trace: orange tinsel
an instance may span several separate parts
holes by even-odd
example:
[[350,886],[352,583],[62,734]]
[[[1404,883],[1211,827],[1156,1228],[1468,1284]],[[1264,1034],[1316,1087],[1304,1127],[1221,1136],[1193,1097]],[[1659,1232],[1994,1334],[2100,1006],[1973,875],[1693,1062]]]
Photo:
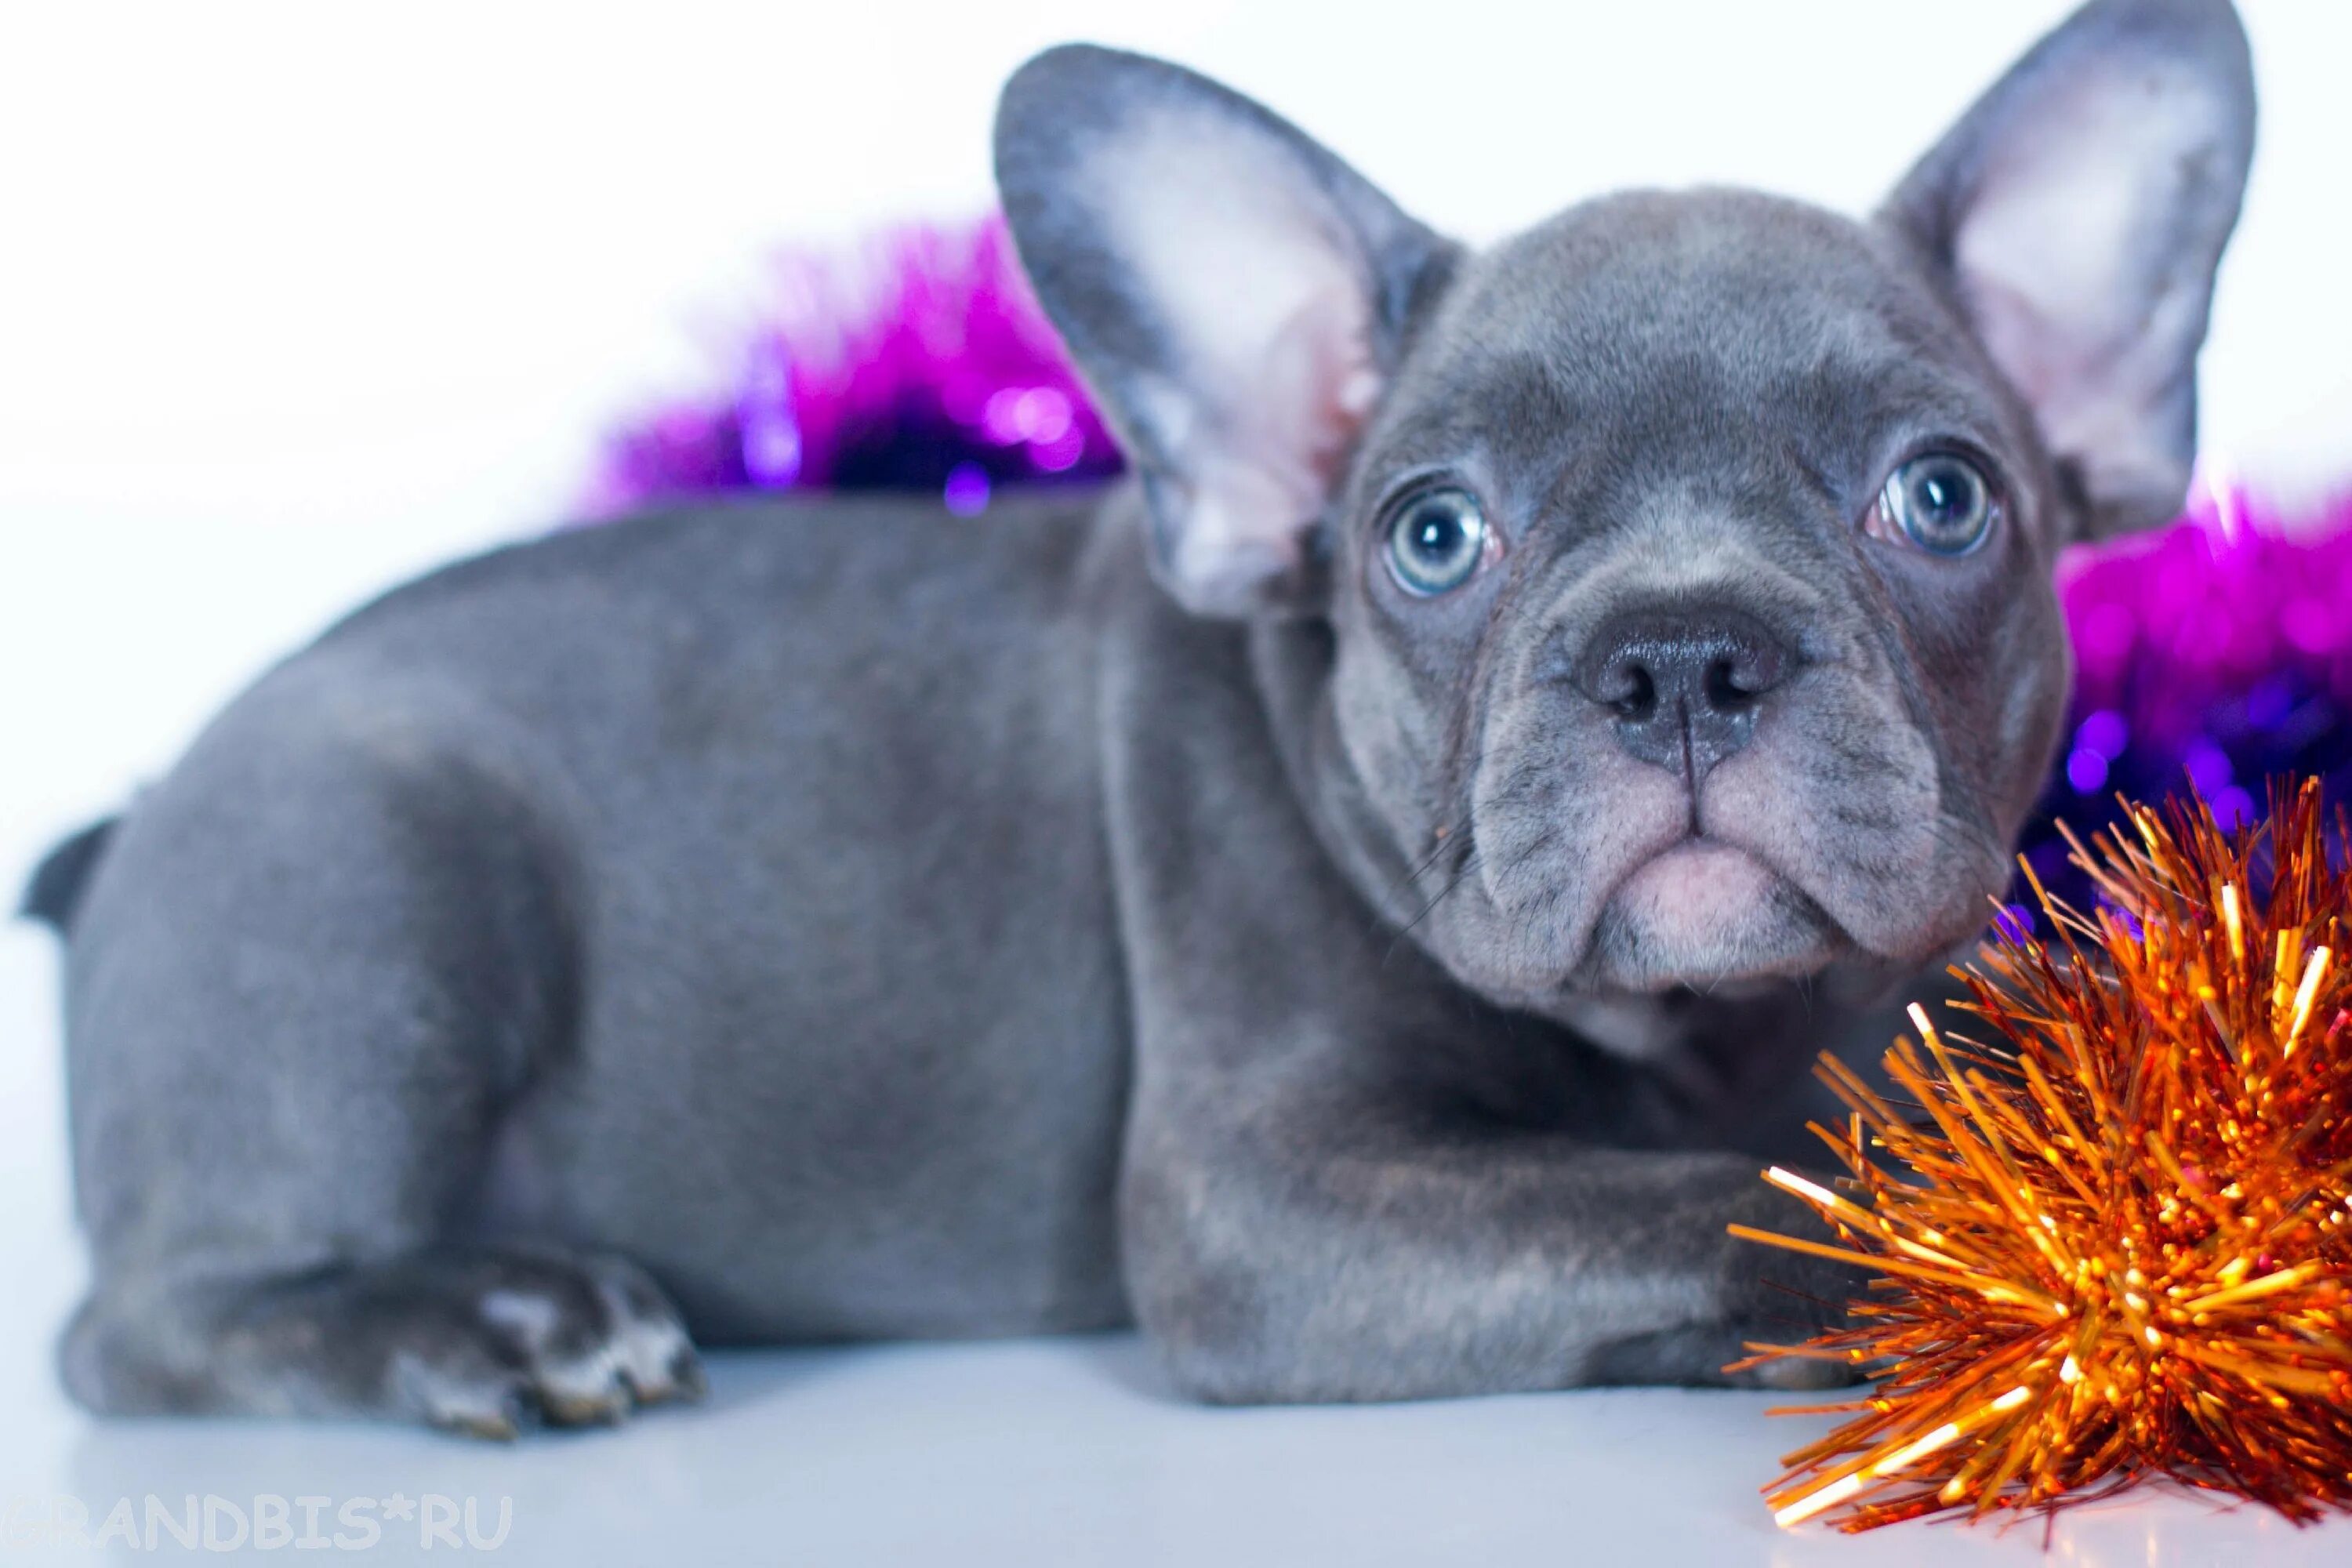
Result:
[[1759,1355],[1832,1356],[1884,1373],[1868,1399],[1824,1408],[1853,1419],[1791,1456],[1768,1497],[1784,1525],[1822,1513],[1855,1531],[1940,1510],[2047,1508],[2157,1475],[2261,1501],[2300,1521],[2352,1503],[2352,963],[2339,962],[2352,912],[2352,879],[2330,866],[2319,792],[2313,784],[2276,805],[2270,826],[2225,835],[2203,804],[2130,811],[2130,835],[2075,847],[2105,897],[2095,917],[2041,895],[2059,938],[2000,942],[1963,973],[1990,1038],[1942,1037],[1915,1006],[1919,1043],[1900,1039],[1885,1058],[1902,1104],[1883,1098],[1832,1058],[1821,1071],[1853,1113],[1844,1128],[1817,1130],[1849,1170],[1834,1191],[1778,1168],[1767,1178],[1813,1205],[1848,1245],[1836,1247],[1733,1227],[1748,1238],[1849,1260],[1877,1274],[1843,1331]]

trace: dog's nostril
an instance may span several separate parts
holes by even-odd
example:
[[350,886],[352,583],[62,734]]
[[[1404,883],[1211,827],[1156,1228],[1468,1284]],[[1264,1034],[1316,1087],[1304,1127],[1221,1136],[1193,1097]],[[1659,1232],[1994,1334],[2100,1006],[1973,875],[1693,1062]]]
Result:
[[1611,672],[1603,700],[1619,717],[1639,722],[1654,716],[1657,707],[1656,684],[1649,669],[1642,664],[1627,662],[1618,665]]
[[1743,684],[1743,673],[1731,658],[1722,658],[1709,663],[1704,677],[1703,694],[1707,705],[1725,712],[1738,711],[1758,701],[1764,688],[1755,681],[1754,672],[1748,672]]
[[1707,664],[1701,682],[1701,695],[1707,703],[1728,713],[1743,710],[1782,684],[1789,665],[1784,650],[1776,641],[1750,636],[1731,636]]

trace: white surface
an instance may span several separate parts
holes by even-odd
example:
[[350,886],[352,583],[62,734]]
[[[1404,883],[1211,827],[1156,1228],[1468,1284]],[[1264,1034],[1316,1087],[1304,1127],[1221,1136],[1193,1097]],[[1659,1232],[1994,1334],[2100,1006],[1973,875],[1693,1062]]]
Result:
[[[833,5],[259,6],[16,5],[0,21],[0,883],[57,832],[117,802],[263,662],[367,591],[456,550],[541,526],[575,494],[603,421],[723,366],[733,327],[756,309],[766,247],[895,216],[954,216],[985,201],[985,121],[996,81],[1033,47],[1078,35],[1171,53],[1267,97],[1440,226],[1491,237],[1584,194],[1622,184],[1742,180],[1862,208],[2062,6],[2048,0],[1990,0],[1960,9],[1857,0],[1286,4],[1200,0],[1130,8],[1069,0]],[[0,929],[0,1563],[93,1558],[23,1543],[66,1494],[104,1511],[123,1496],[513,1497],[510,1561],[711,1563],[1737,1563],[2032,1562],[2039,1535],[1911,1528],[1861,1541],[1775,1532],[1752,1494],[1800,1429],[1744,1397],[1623,1393],[1370,1410],[1210,1412],[1171,1404],[1128,1342],[803,1353],[724,1361],[710,1409],[499,1452],[402,1433],[264,1426],[89,1425],[58,1399],[47,1355],[80,1268],[68,1225],[49,950],[36,931]],[[2352,7],[2310,0],[2250,0],[2265,119],[2249,213],[2223,279],[2204,387],[2209,445],[2262,480],[2305,488],[2352,474],[2352,324],[2341,273],[2352,230],[2337,164],[2352,139]],[[2057,1533],[2059,1563],[2316,1563],[2352,1560],[2352,1532],[2295,1532],[2263,1516],[2136,1500],[2071,1521]]]

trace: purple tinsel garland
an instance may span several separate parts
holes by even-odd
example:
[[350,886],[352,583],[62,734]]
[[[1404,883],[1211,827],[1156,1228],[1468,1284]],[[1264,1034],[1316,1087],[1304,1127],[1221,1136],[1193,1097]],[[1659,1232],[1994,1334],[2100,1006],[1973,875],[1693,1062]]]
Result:
[[736,385],[717,395],[661,410],[614,435],[588,504],[592,515],[605,516],[662,500],[751,489],[924,489],[940,491],[950,510],[968,516],[982,510],[995,484],[1100,479],[1119,472],[1123,462],[1027,284],[1001,217],[962,232],[923,226],[886,235],[845,266],[814,257],[787,258],[781,265],[782,303],[748,347]]
[[2091,894],[2053,824],[2060,816],[2083,834],[2118,818],[2116,795],[2152,803],[2193,783],[2226,824],[2259,814],[2269,781],[2315,775],[2333,804],[2352,802],[2352,491],[2292,526],[2258,498],[2200,475],[2183,520],[2155,535],[2069,552],[2058,578],[2078,665],[2067,742],[2020,847],[2037,873],[2080,907],[2090,908]]
[[[963,516],[983,511],[995,486],[1100,479],[1119,472],[1122,460],[1024,279],[1001,218],[963,231],[915,227],[885,237],[869,255],[845,268],[805,257],[783,264],[784,302],[751,344],[736,384],[721,395],[658,411],[614,435],[588,506],[599,517],[663,500],[740,491],[819,489],[930,490]],[[2293,528],[2237,487],[2200,482],[2181,522],[2155,536],[2069,554],[2059,580],[2079,664],[2068,742],[2020,847],[2040,877],[2081,908],[2094,900],[2053,825],[2060,815],[2084,834],[2116,818],[2116,795],[2154,802],[2192,781],[2227,820],[2257,812],[2266,779],[2315,774],[2334,802],[2352,804],[2352,493]]]

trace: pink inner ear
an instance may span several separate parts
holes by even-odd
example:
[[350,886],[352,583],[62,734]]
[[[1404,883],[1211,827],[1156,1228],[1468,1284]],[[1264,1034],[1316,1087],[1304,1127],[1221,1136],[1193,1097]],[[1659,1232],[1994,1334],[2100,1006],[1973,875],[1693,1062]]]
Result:
[[1236,385],[1236,395],[1188,456],[1196,475],[1171,565],[1185,601],[1200,609],[1240,614],[1304,569],[1307,536],[1321,514],[1341,468],[1381,391],[1381,379],[1372,368],[1360,300],[1328,291],[1307,300],[1265,345],[1259,373]]
[[2208,280],[2189,216],[2201,199],[2200,162],[2224,135],[2224,108],[2203,81],[2174,68],[2118,65],[2074,84],[2009,131],[2006,146],[1985,171],[1956,240],[1955,261],[1980,335],[1990,353],[2032,408],[2048,447],[2082,468],[2095,492],[2171,491],[2167,506],[2177,505],[2187,473],[2164,413],[2198,345]]
[[1306,560],[1306,537],[1326,506],[1329,488],[1380,393],[1370,351],[1370,291],[1347,225],[1328,196],[1286,149],[1220,116],[1175,108],[1134,121],[1120,137],[1093,150],[1081,178],[1099,204],[1107,234],[1166,334],[1171,363],[1163,375],[1132,396],[1135,415],[1182,486],[1173,523],[1172,585],[1189,602],[1229,607],[1297,573]]
[[1316,483],[1316,512],[1379,397],[1381,382],[1371,363],[1364,303],[1355,292],[1333,290],[1309,299],[1269,345],[1264,390],[1267,430],[1281,431],[1281,442]]

